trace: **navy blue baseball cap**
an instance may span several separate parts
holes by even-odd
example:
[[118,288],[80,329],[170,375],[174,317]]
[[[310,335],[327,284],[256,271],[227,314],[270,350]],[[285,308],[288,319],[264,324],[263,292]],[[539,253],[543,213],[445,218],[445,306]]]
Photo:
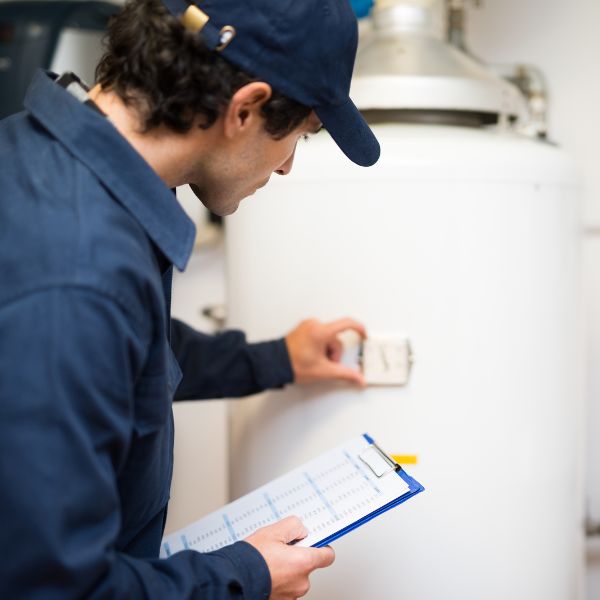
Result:
[[313,109],[336,143],[349,159],[361,166],[371,166],[378,160],[380,153],[379,143],[349,96],[350,86],[358,40],[358,28],[356,18],[348,0],[197,0],[192,3],[185,0],[162,0],[168,9],[189,29],[200,34],[207,46],[250,75],[266,82],[279,92],[300,103]]

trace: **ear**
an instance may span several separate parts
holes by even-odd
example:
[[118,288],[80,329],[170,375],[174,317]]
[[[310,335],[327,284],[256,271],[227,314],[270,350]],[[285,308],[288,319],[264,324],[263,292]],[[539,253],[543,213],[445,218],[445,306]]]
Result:
[[263,116],[262,118],[261,110],[264,105],[271,97],[272,93],[272,89],[270,85],[264,82],[251,82],[238,90],[233,96],[224,112],[223,117],[224,132],[227,138],[232,138],[258,125],[262,126]]

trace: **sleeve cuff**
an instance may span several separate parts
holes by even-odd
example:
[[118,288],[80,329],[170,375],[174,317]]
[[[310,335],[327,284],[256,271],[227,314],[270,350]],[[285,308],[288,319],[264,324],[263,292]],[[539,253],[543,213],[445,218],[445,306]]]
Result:
[[250,544],[244,541],[241,541],[220,550],[219,553],[225,555],[232,561],[241,577],[244,593],[244,597],[254,600],[267,600],[271,593],[271,579],[268,567],[262,555]]
[[285,340],[286,339],[282,338],[278,340],[253,344],[249,344],[248,350],[254,373],[257,385],[262,389],[279,388],[294,381],[294,375]]

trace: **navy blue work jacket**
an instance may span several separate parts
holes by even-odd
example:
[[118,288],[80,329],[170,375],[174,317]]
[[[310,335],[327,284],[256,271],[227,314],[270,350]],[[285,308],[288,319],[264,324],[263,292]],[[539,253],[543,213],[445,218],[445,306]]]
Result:
[[162,561],[158,557],[170,487],[173,458],[172,399],[239,396],[286,384],[293,378],[284,340],[249,345],[241,332],[228,332],[215,337],[203,335],[169,318],[172,265],[184,269],[193,245],[194,227],[162,181],[105,117],[81,102],[40,71],[32,83],[25,103],[26,111],[0,122],[0,556],[0,598],[52,598],[135,599],[140,598],[258,599],[270,596],[270,578],[263,557],[245,541],[206,555],[187,550]]

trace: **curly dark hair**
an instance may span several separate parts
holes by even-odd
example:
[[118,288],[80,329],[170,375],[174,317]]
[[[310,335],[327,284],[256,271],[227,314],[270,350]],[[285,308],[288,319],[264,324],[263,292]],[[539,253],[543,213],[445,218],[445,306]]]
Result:
[[[141,116],[143,132],[164,125],[179,134],[189,131],[198,115],[203,115],[202,128],[209,128],[216,120],[237,90],[256,79],[230,63],[217,52],[208,49],[200,36],[187,30],[168,11],[161,0],[128,0],[122,10],[111,19],[105,41],[107,49],[96,69],[96,80],[103,88],[112,90],[129,106],[133,105]],[[279,140],[297,127],[310,115],[311,109],[273,90],[272,96],[262,108],[267,133]]]

